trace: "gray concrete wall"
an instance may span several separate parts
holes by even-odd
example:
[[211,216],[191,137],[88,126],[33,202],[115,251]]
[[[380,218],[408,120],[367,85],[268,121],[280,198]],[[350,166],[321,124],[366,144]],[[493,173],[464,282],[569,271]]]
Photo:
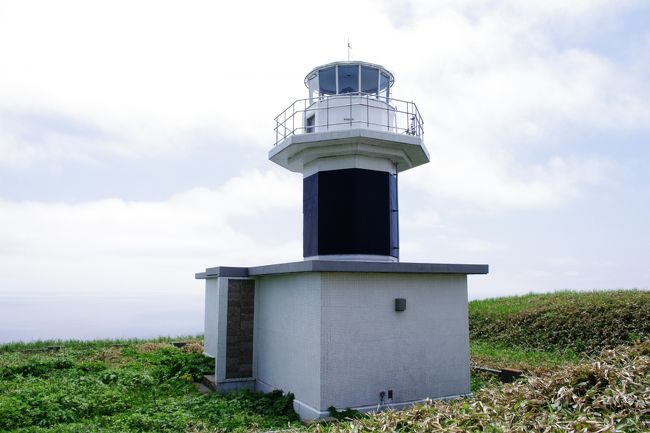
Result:
[[[463,274],[346,272],[319,272],[315,271],[256,276],[254,325],[253,372],[257,389],[264,391],[279,389],[296,394],[295,408],[303,419],[327,415],[327,407],[369,409],[377,408],[380,391],[393,390],[393,400],[385,400],[386,406],[398,407],[427,398],[445,398],[469,393],[469,340],[467,306],[467,277]],[[206,353],[217,356],[215,376],[226,385],[231,385],[226,378],[226,308],[228,304],[228,277],[206,279]],[[406,311],[395,312],[395,298],[406,298]]]
[[299,397],[300,402],[314,408],[320,407],[320,362],[321,358],[320,349],[321,322],[320,305],[320,273],[299,273],[261,277],[257,279],[255,298],[254,363],[254,376],[260,382],[262,390],[280,389],[292,392]]
[[204,354],[214,358],[217,356],[218,326],[219,309],[218,311],[219,302],[218,279],[206,279],[205,290],[205,304],[204,327]]
[[[323,273],[321,290],[322,310],[321,392],[320,409],[325,410],[332,405],[340,409],[348,407],[375,406],[379,403],[379,392],[392,389],[394,394],[393,403],[416,401],[429,397],[438,398],[469,393],[469,342],[467,308],[467,281],[465,275],[349,273]],[[394,298],[406,298],[406,310],[401,312],[394,311]]]
[[240,278],[218,277],[220,278],[206,279],[206,291],[204,339],[204,354],[215,358],[215,377],[218,382],[226,379],[226,370],[227,362],[226,358],[227,348],[228,310],[228,286],[230,280],[237,280]]

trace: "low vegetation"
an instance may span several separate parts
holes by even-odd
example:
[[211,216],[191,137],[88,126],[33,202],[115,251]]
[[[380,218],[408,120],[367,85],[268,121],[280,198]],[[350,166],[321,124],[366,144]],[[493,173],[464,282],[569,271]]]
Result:
[[202,356],[202,345],[196,341],[180,349],[165,341],[147,342],[65,342],[59,351],[35,351],[57,343],[38,343],[30,345],[12,345],[0,346],[0,431],[18,433],[75,432],[140,432],[245,431],[286,427],[297,419],[292,407],[292,395],[284,396],[279,392],[264,395],[251,392],[223,395],[215,394],[201,395],[193,383],[213,371],[213,360]]
[[243,392],[224,395],[198,393],[194,382],[213,371],[213,360],[203,357],[200,339],[183,339],[191,343],[179,348],[171,344],[169,340],[18,343],[0,346],[0,431],[14,433],[76,433],[185,432],[266,431],[273,430],[351,432],[380,431],[418,432],[432,431],[451,432],[648,432],[650,428],[650,293],[637,291],[586,293],[569,292],[475,301],[469,304],[472,364],[495,368],[523,369],[526,375],[513,383],[503,384],[493,375],[476,372],[472,374],[472,397],[448,402],[432,402],[402,411],[363,415],[353,411],[330,411],[336,421],[322,425],[301,426],[292,408],[292,394]]
[[582,354],[595,354],[603,349],[631,343],[635,341],[650,338],[650,292],[644,291],[623,290],[602,292],[563,292],[548,294],[501,298],[469,302],[470,339],[474,341],[487,342],[501,346],[516,346],[527,350],[571,352]]

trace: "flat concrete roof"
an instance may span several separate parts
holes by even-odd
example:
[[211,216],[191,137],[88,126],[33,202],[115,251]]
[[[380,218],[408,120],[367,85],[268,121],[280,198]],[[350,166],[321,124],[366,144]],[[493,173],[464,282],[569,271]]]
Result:
[[490,271],[488,264],[451,264],[429,263],[410,263],[400,262],[396,263],[384,262],[340,261],[318,260],[305,260],[305,261],[249,267],[231,267],[223,266],[208,268],[203,272],[194,274],[196,279],[205,279],[221,277],[251,277],[278,274],[309,272],[353,272],[376,273],[409,273],[432,274],[486,274]]

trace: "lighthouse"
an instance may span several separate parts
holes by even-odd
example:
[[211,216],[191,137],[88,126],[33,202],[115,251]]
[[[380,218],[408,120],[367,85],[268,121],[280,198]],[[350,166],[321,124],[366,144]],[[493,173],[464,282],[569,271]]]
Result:
[[304,80],[309,92],[307,98],[297,100],[276,117],[276,143],[269,153],[269,159],[287,169],[303,174],[303,255],[305,259],[350,260],[395,262],[399,260],[398,173],[429,162],[429,156],[423,142],[423,121],[415,103],[391,97],[391,88],[394,82],[393,74],[382,66],[360,61],[330,63],[313,69]]
[[405,407],[428,399],[453,398],[470,394],[468,312],[468,275],[488,274],[487,264],[414,263],[400,262],[398,179],[399,173],[430,162],[424,142],[424,121],[415,103],[393,97],[394,75],[381,65],[360,61],[340,61],[313,68],[305,77],[307,97],[295,100],[275,118],[275,139],[268,155],[271,161],[303,177],[303,261],[246,267],[224,266],[209,267],[194,277],[205,281],[204,355],[215,358],[215,375],[209,380],[218,393],[250,388],[265,392],[278,389],[295,394],[294,408],[303,420],[327,416],[330,407],[365,411]]

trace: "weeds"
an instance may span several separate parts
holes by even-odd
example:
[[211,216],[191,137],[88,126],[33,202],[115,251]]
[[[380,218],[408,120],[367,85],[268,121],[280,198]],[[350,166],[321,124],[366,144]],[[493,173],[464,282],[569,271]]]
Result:
[[149,342],[98,342],[63,344],[65,350],[49,353],[29,351],[32,347],[24,344],[0,348],[0,431],[13,433],[94,432],[103,433],[221,431],[248,431],[258,429],[278,429],[296,421],[296,415],[293,411],[293,395],[276,392],[265,394],[249,392],[201,395],[196,390],[192,382],[214,371],[214,360],[201,355],[202,345],[197,341],[178,348],[163,340]]

